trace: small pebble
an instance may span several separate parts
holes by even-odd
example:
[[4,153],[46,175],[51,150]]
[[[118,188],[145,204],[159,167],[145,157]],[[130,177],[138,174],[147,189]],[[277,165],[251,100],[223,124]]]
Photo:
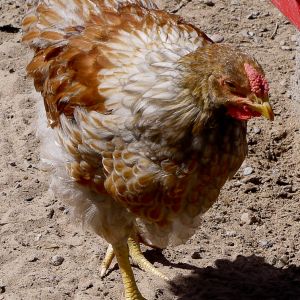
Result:
[[64,258],[62,256],[56,255],[52,257],[51,260],[51,264],[55,266],[58,266],[62,264],[64,260]]
[[250,225],[256,222],[257,222],[257,218],[255,216],[248,213],[243,213],[241,216],[241,222],[245,224]]
[[255,19],[259,16],[260,12],[251,12],[247,17],[247,19],[251,20]]
[[224,41],[224,37],[222,35],[218,34],[214,34],[208,37],[212,40],[212,41],[216,43],[220,43]]
[[261,129],[258,127],[253,127],[253,132],[256,134],[260,134],[261,133]]
[[247,167],[243,169],[243,175],[246,176],[247,176],[253,173],[253,168],[251,167]]
[[259,243],[261,247],[266,249],[272,247],[273,246],[272,242],[265,240],[260,240]]

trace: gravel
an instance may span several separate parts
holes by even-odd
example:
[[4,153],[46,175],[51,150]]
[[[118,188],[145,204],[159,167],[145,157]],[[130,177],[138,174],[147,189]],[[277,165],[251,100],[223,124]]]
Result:
[[253,172],[254,171],[252,167],[247,167],[243,169],[243,175],[246,176],[251,175]]
[[55,266],[60,266],[64,261],[64,257],[57,255],[56,255],[52,257],[51,260],[51,264]]

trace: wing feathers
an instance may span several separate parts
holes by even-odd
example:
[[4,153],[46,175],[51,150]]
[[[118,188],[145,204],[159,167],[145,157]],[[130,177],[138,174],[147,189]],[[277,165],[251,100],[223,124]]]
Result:
[[[89,110],[97,110],[104,113],[106,110],[128,115],[135,111],[129,109],[137,101],[141,101],[143,97],[150,97],[168,100],[177,95],[171,93],[173,83],[179,75],[176,69],[176,62],[184,55],[194,50],[207,40],[203,34],[184,22],[178,17],[158,10],[150,0],[143,1],[93,0],[41,0],[37,6],[24,18],[23,25],[24,35],[23,40],[36,50],[36,54],[28,68],[29,74],[34,77],[36,87],[44,96],[49,122],[52,127],[59,125],[59,116],[63,113],[71,118],[75,107],[81,106]],[[153,93],[149,92],[154,89]]]

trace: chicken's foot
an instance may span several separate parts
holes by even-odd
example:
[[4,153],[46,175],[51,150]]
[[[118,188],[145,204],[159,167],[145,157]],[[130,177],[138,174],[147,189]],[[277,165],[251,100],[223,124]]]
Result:
[[152,265],[144,256],[140,248],[140,246],[139,242],[132,238],[129,238],[128,241],[129,252],[132,259],[134,263],[140,267],[140,268],[146,272],[148,271],[149,272],[159,277],[164,280],[169,281],[169,278]]
[[[149,272],[160,278],[164,280],[169,281],[170,279],[151,264],[144,256],[142,252],[140,247],[140,243],[135,239],[131,237],[128,240],[129,254],[132,259],[134,264],[135,264],[139,267],[146,272]],[[101,268],[100,275],[102,279],[105,276],[108,269],[115,255],[113,248],[110,244],[107,249],[106,254],[101,264]]]

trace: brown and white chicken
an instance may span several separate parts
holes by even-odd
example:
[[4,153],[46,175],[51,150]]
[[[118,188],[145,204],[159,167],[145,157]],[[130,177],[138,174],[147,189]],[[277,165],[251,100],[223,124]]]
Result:
[[248,119],[262,115],[272,121],[273,114],[268,98],[268,85],[261,67],[255,59],[239,50],[223,44],[215,44],[201,31],[178,16],[159,10],[151,0],[39,0],[34,2],[23,22],[23,41],[33,49],[35,54],[28,67],[28,74],[33,77],[36,90],[42,93],[46,114],[42,112],[39,131],[42,143],[41,159],[52,169],[51,187],[58,197],[67,200],[73,208],[73,216],[92,229],[110,244],[102,266],[103,276],[115,254],[119,265],[125,288],[125,298],[129,300],[144,299],[137,288],[129,261],[129,254],[143,268],[160,276],[166,278],[145,259],[140,251],[139,242],[160,248],[185,242],[195,231],[200,223],[202,214],[215,202],[224,183],[235,174],[247,154],[246,125]]

